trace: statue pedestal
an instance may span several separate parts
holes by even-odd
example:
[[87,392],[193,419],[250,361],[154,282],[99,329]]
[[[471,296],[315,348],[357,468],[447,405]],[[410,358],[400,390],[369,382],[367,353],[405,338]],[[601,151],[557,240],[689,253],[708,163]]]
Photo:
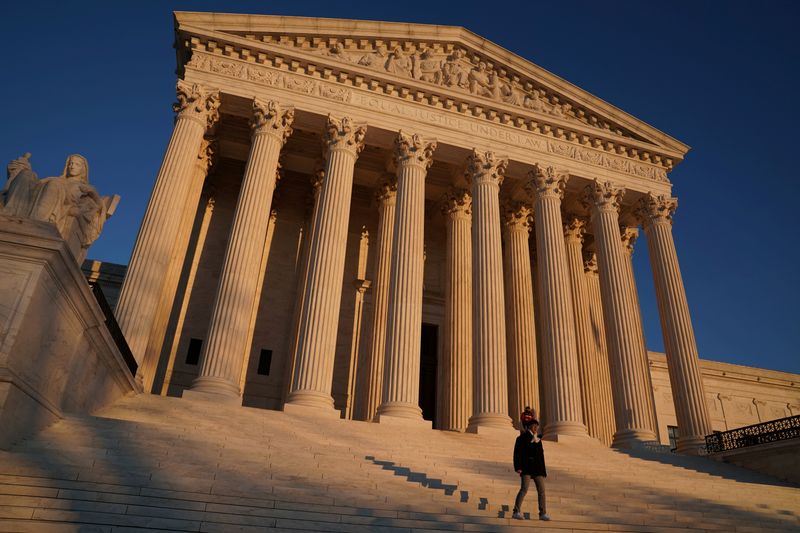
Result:
[[64,412],[89,413],[139,389],[105,324],[105,318],[80,270],[77,259],[53,224],[0,215],[0,429],[0,449],[6,448],[23,437],[33,434],[59,419]]

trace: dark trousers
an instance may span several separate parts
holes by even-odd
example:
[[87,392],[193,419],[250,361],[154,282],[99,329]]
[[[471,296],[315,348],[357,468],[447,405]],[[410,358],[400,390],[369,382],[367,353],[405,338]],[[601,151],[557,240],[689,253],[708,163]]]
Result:
[[[533,480],[537,490],[538,496],[539,515],[546,514],[545,485],[545,480],[544,476],[534,476]],[[521,511],[521,507],[528,490],[532,476],[528,475],[520,475],[521,483],[520,489],[516,497],[514,508],[515,511]]]

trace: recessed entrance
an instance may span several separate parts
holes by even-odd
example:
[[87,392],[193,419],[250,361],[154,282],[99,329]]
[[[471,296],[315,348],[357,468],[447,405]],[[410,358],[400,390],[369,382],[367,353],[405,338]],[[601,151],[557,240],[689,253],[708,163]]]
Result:
[[419,397],[419,405],[422,411],[423,418],[432,422],[436,425],[436,391],[437,367],[438,325],[422,323],[421,335],[420,370]]

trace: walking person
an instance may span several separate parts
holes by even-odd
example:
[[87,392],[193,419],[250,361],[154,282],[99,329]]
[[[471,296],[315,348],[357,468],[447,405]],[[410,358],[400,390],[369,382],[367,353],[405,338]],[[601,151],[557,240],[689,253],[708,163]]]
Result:
[[546,471],[542,441],[538,435],[539,424],[530,408],[526,407],[520,418],[522,429],[520,436],[516,440],[514,451],[514,469],[520,477],[521,485],[514,504],[512,519],[523,519],[521,507],[532,479],[534,483],[538,494],[539,519],[548,522],[550,518],[546,511],[545,486]]

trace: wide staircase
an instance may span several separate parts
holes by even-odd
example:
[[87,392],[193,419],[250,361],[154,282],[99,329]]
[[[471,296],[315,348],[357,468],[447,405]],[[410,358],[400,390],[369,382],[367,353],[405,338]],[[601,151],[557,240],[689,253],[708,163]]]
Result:
[[703,458],[683,457],[651,450],[628,452],[610,450],[588,439],[546,444],[548,523],[536,519],[536,493],[532,486],[525,503],[526,520],[512,520],[510,510],[519,482],[510,465],[513,437],[463,434],[348,421],[139,394],[94,415],[67,418],[8,452],[0,452],[0,531],[60,532],[187,531],[217,532],[294,531],[503,531],[507,530],[566,531],[800,531],[800,488],[767,477]]

